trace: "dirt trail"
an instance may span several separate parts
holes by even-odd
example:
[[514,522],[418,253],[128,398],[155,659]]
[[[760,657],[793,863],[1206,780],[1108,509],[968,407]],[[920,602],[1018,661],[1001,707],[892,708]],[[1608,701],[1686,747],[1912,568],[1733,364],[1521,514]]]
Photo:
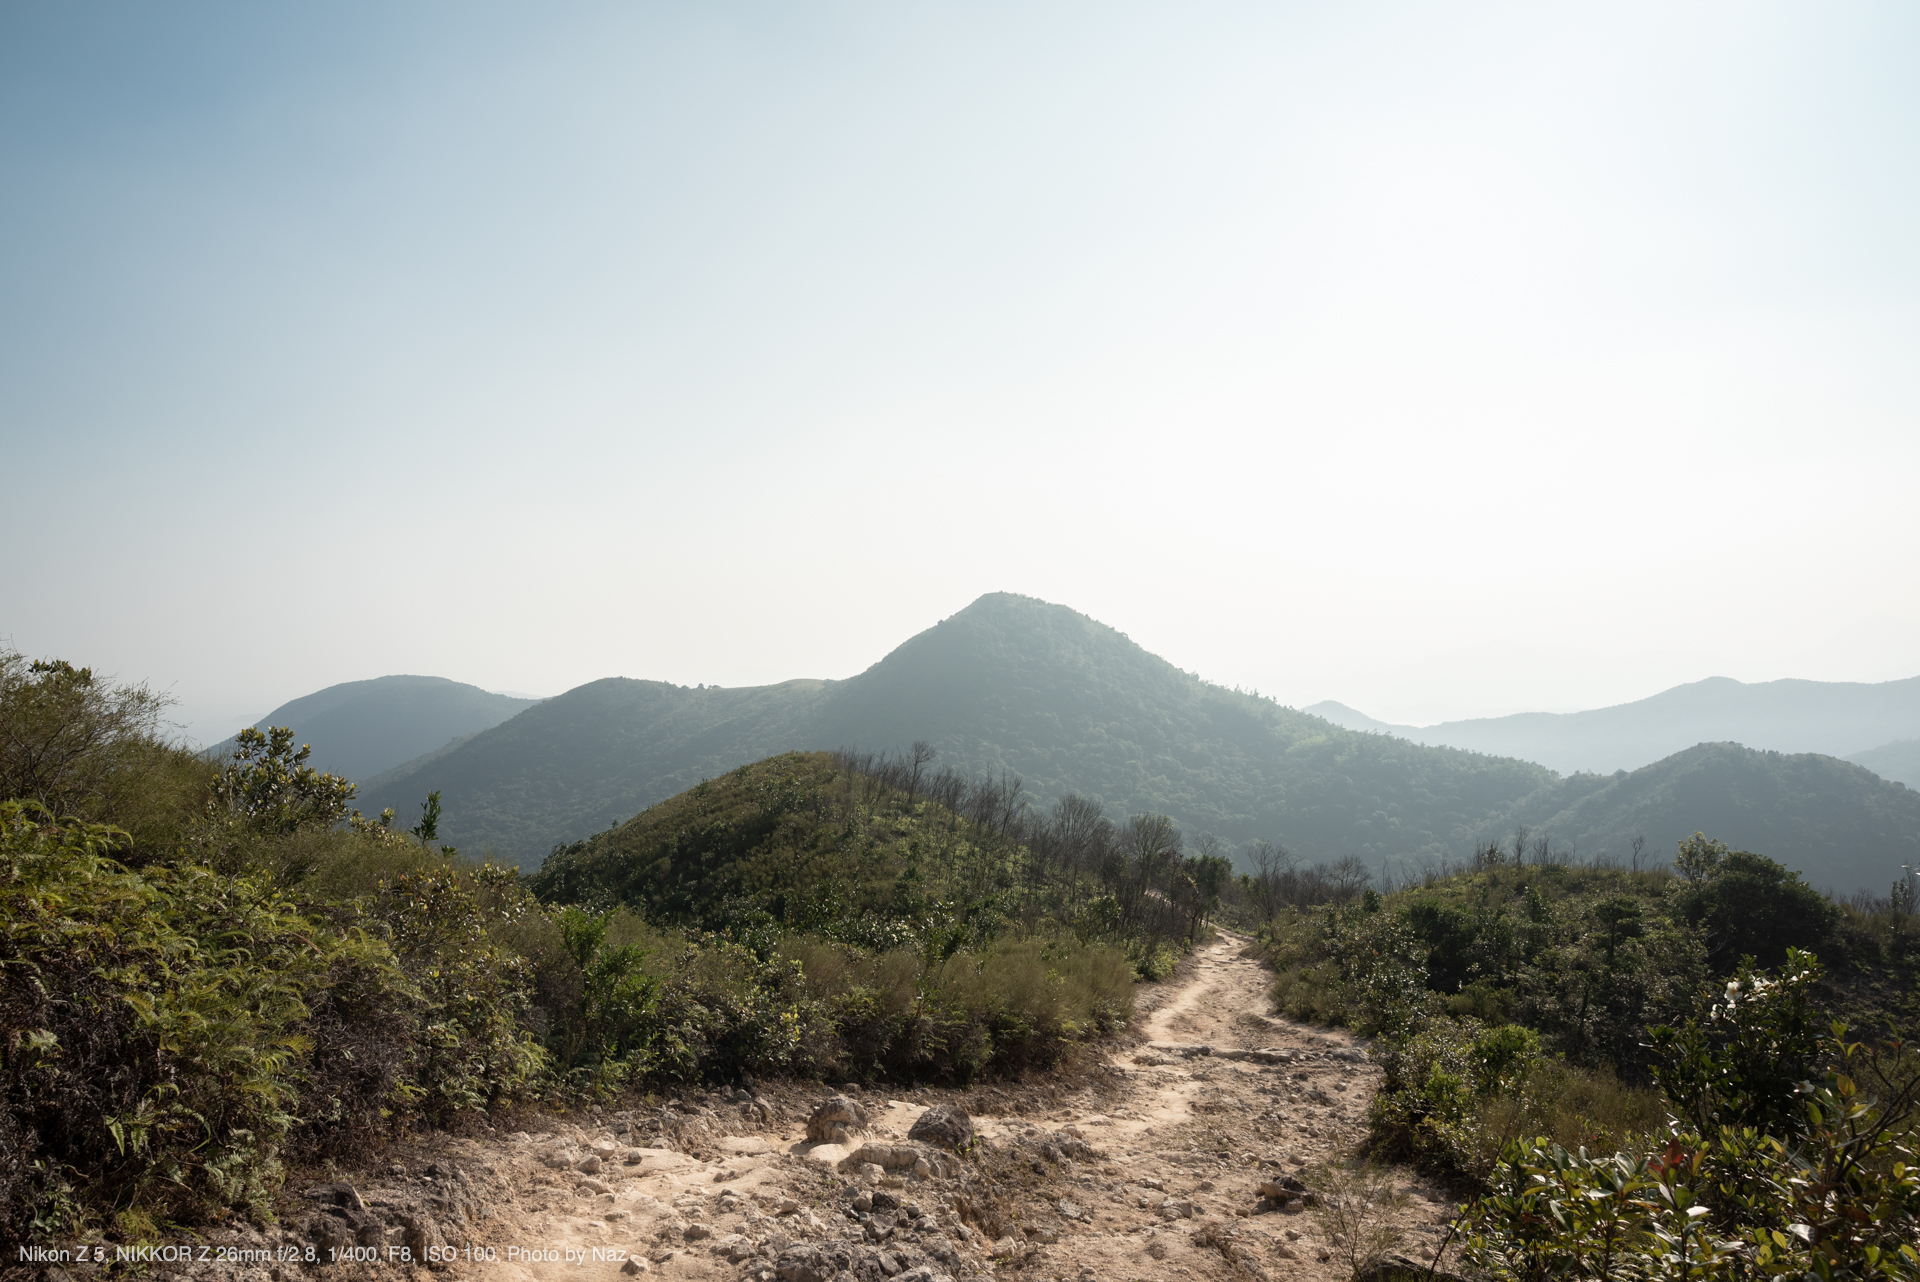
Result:
[[[844,1144],[808,1143],[804,1125],[821,1092],[770,1086],[756,1098],[694,1094],[661,1110],[603,1114],[483,1141],[448,1140],[412,1173],[396,1166],[383,1186],[319,1193],[303,1242],[338,1222],[351,1241],[444,1256],[434,1274],[474,1282],[627,1282],[631,1276],[795,1282],[932,1282],[944,1276],[1085,1279],[1340,1278],[1310,1211],[1261,1199],[1258,1187],[1351,1152],[1380,1076],[1352,1037],[1266,1017],[1269,973],[1244,953],[1246,941],[1224,933],[1142,1001],[1136,1043],[1110,1051],[1108,1064],[1060,1086],[855,1094],[868,1125]],[[906,1133],[930,1105],[966,1107],[982,1145],[960,1161],[920,1147],[942,1171],[860,1166],[859,1153],[912,1161]],[[1408,1229],[1405,1254],[1426,1261],[1444,1233],[1442,1192],[1411,1176],[1394,1182],[1405,1200],[1387,1215]],[[304,1270],[271,1268],[248,1282],[299,1282]]]

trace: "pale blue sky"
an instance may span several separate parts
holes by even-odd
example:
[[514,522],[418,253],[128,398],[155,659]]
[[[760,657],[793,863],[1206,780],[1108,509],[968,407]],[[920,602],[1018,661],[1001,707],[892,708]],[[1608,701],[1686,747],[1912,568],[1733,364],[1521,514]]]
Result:
[[728,684],[851,674],[985,590],[1013,589],[1076,606],[1206,677],[1400,720],[1614,702],[1705,675],[1879,679],[1920,674],[1914,497],[1920,466],[1920,11],[1909,5],[474,5],[124,4],[0,7],[0,458],[0,638],[173,689],[192,732],[209,742],[288,698],[340,680],[411,671],[543,694],[609,674]]

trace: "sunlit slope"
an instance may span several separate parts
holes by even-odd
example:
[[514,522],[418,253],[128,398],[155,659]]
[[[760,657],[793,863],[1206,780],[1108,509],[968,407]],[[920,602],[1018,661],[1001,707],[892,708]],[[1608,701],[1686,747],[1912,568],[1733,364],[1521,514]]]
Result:
[[1505,838],[1522,823],[1563,850],[1625,858],[1636,835],[1646,837],[1646,859],[1666,860],[1679,839],[1699,829],[1784,861],[1821,885],[1882,887],[1900,863],[1920,861],[1920,795],[1831,757],[1754,752],[1733,744],[1700,744],[1630,774],[1560,777],[1536,764],[1340,728],[1318,717],[1200,681],[1084,614],[1029,598],[995,593],[905,642],[863,674],[841,682],[803,681],[746,689],[690,689],[657,682],[611,679],[579,687],[370,786],[361,804],[372,812],[390,804],[410,823],[429,789],[443,792],[445,836],[467,847],[488,847],[531,870],[554,845],[596,833],[703,780],[778,752],[849,747],[881,752],[925,740],[938,750],[938,762],[976,774],[1011,772],[1042,806],[1069,790],[1098,798],[1114,818],[1145,811],[1169,813],[1189,834],[1209,832],[1231,844],[1274,839],[1309,861],[1357,854],[1373,867],[1411,868],[1469,856],[1476,841]]
[[925,738],[940,751],[942,761],[976,772],[1011,770],[1043,802],[1070,791],[1098,797],[1115,817],[1143,811],[1167,812],[1191,832],[1209,831],[1226,840],[1282,839],[1308,857],[1411,855],[1467,842],[1482,816],[1541,787],[1552,775],[1538,766],[1358,734],[1262,698],[1214,686],[1153,655],[1111,628],[1068,608],[1010,594],[992,594],[903,644],[868,672],[829,691],[816,722],[817,742],[881,748]]

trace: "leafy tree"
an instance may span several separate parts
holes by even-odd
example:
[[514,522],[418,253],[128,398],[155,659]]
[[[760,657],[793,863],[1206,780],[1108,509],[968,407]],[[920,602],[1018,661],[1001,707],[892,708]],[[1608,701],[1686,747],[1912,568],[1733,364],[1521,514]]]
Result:
[[172,701],[143,685],[117,684],[59,659],[30,662],[16,651],[0,646],[0,799],[31,800],[55,815],[114,825],[129,834],[122,858],[142,863],[178,843],[184,823],[205,798],[205,765],[186,747],[165,740],[161,718]]
[[28,662],[17,652],[0,650],[0,797],[32,800],[54,814],[90,814],[115,788],[115,778],[159,735],[159,717],[169,701],[142,685],[114,685],[97,678],[92,669],[56,659]]
[[1614,895],[1601,902],[1594,908],[1594,915],[1603,925],[1605,932],[1606,961],[1609,968],[1613,967],[1618,947],[1624,940],[1640,937],[1643,933],[1643,909],[1638,900],[1626,895]]
[[442,812],[439,790],[432,790],[422,804],[422,817],[418,824],[410,831],[425,845],[437,839],[439,822]]
[[307,765],[312,750],[307,744],[295,749],[290,727],[273,727],[265,734],[251,726],[239,733],[232,760],[223,767],[214,780],[209,812],[242,823],[260,833],[281,834],[328,828],[348,817],[356,788],[351,782]]
[[1710,879],[1731,849],[1723,842],[1709,838],[1697,831],[1692,837],[1681,842],[1674,863],[1675,871],[1690,882],[1698,883]]
[[1765,964],[1775,964],[1789,948],[1816,949],[1829,947],[1839,924],[1839,909],[1786,866],[1758,854],[1720,848],[1697,860],[1687,872],[1688,880],[1675,894],[1677,914],[1704,933],[1712,963],[1724,973],[1743,957],[1753,957]]

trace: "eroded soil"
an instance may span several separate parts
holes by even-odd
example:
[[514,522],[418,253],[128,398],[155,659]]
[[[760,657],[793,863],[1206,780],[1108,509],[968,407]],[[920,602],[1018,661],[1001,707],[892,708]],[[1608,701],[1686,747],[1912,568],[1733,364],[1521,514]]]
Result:
[[[540,1119],[521,1132],[425,1142],[376,1178],[326,1184],[304,1196],[276,1230],[230,1236],[276,1255],[378,1255],[378,1263],[320,1268],[300,1260],[265,1259],[227,1270],[248,1282],[310,1282],[359,1274],[413,1282],[625,1282],[637,1277],[805,1282],[932,1282],[942,1276],[1087,1279],[1344,1278],[1349,1268],[1312,1209],[1282,1184],[1352,1154],[1379,1076],[1354,1038],[1266,1016],[1268,973],[1225,933],[1143,997],[1133,1038],[1072,1073],[1028,1085],[891,1092],[841,1088],[864,1112],[867,1126],[842,1144],[808,1142],[805,1125],[823,1090],[771,1084],[754,1096],[693,1092],[660,1108]],[[1390,1182],[1398,1202],[1370,1213],[1405,1230],[1404,1255],[1426,1263],[1444,1238],[1444,1192],[1406,1174]],[[970,1112],[979,1141],[957,1160],[921,1144],[922,1168],[866,1164],[861,1155],[909,1163],[908,1130],[930,1106],[955,1103]]]

